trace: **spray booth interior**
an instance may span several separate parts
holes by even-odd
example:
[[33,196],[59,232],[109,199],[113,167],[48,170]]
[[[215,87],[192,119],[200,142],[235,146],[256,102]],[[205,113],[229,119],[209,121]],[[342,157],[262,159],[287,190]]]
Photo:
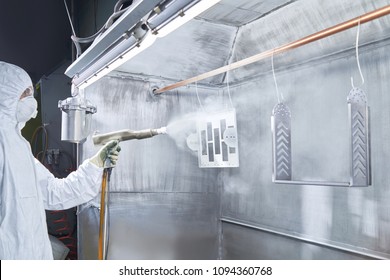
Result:
[[[104,73],[101,69],[86,78],[75,72],[71,75],[83,88],[85,97],[98,109],[92,116],[91,130],[103,133],[124,129],[143,129],[167,126],[168,134],[143,140],[120,142],[122,149],[118,163],[111,173],[109,212],[109,238],[107,259],[390,259],[390,164],[388,159],[390,151],[390,78],[390,16],[383,16],[370,20],[362,16],[387,6],[389,1],[251,0],[240,1],[220,0],[212,6],[171,32],[155,32],[153,41],[149,45],[145,40],[132,49],[134,56]],[[78,208],[79,259],[96,259],[98,249],[99,203],[98,199]],[[355,18],[347,28],[286,49],[280,47]],[[89,158],[99,148],[94,146],[90,135],[78,150],[81,159]],[[234,64],[257,54],[264,54],[263,59],[244,65]],[[158,92],[171,84],[199,76],[188,84]],[[228,67],[219,73],[203,79],[199,75],[223,67]],[[93,43],[88,53],[93,55]],[[80,55],[75,64],[82,60]]]

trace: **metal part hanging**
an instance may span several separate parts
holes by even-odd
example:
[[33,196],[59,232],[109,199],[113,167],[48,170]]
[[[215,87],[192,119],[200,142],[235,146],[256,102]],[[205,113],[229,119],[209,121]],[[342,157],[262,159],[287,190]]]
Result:
[[348,98],[348,107],[350,126],[351,164],[351,175],[350,182],[351,186],[366,186],[371,185],[370,154],[370,139],[369,116],[369,108],[367,105],[367,99],[363,90],[359,88],[353,88],[350,92]]
[[292,178],[291,148],[291,113],[289,108],[283,103],[278,103],[274,108],[272,112],[271,121],[271,126],[273,138],[273,181],[278,180],[291,180]]
[[235,109],[230,109],[230,110],[207,114],[207,116],[197,121],[198,140],[199,139],[198,158],[199,168],[216,168],[239,167],[239,156],[238,141],[237,128],[236,113]]
[[371,185],[370,147],[369,110],[365,93],[359,88],[353,88],[347,98],[348,104],[350,135],[350,182],[308,181],[292,180],[292,168],[291,143],[291,114],[289,109],[284,103],[279,103],[274,107],[271,118],[271,125],[273,141],[273,169],[272,182],[280,184],[307,185],[334,186],[341,187],[366,187]]

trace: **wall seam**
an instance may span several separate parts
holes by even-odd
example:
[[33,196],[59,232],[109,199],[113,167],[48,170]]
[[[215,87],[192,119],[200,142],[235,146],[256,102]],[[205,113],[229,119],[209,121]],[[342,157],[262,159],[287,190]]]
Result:
[[326,247],[336,250],[347,252],[358,255],[372,258],[377,259],[381,259],[383,260],[390,259],[390,254],[382,253],[374,251],[372,253],[368,252],[364,252],[360,251],[365,249],[364,248],[360,249],[361,248],[346,248],[341,245],[331,244],[324,241],[318,241],[308,237],[301,236],[295,233],[291,233],[283,232],[282,231],[264,226],[256,225],[251,224],[245,221],[223,216],[221,218],[221,222],[229,223],[243,227],[249,228],[260,231],[266,232],[272,234],[274,234],[288,238],[301,241],[319,246]]

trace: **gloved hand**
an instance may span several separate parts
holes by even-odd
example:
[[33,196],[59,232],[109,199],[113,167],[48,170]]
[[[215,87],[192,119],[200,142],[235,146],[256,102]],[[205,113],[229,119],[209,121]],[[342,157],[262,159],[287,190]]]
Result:
[[96,155],[90,158],[89,161],[99,167],[109,167],[109,166],[105,166],[105,163],[107,158],[110,160],[111,164],[110,166],[116,166],[115,165],[118,159],[119,153],[121,149],[119,145],[119,141],[117,140],[112,140],[106,144],[98,151]]

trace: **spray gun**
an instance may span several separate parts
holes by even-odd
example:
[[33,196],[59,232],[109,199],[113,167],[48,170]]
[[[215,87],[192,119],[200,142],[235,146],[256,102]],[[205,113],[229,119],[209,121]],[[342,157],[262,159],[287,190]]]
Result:
[[138,140],[152,137],[161,134],[167,134],[167,130],[165,126],[157,129],[147,129],[135,131],[133,130],[121,130],[108,133],[104,134],[98,134],[93,136],[92,138],[95,145],[99,145],[104,144],[112,140],[124,141],[136,139]]

